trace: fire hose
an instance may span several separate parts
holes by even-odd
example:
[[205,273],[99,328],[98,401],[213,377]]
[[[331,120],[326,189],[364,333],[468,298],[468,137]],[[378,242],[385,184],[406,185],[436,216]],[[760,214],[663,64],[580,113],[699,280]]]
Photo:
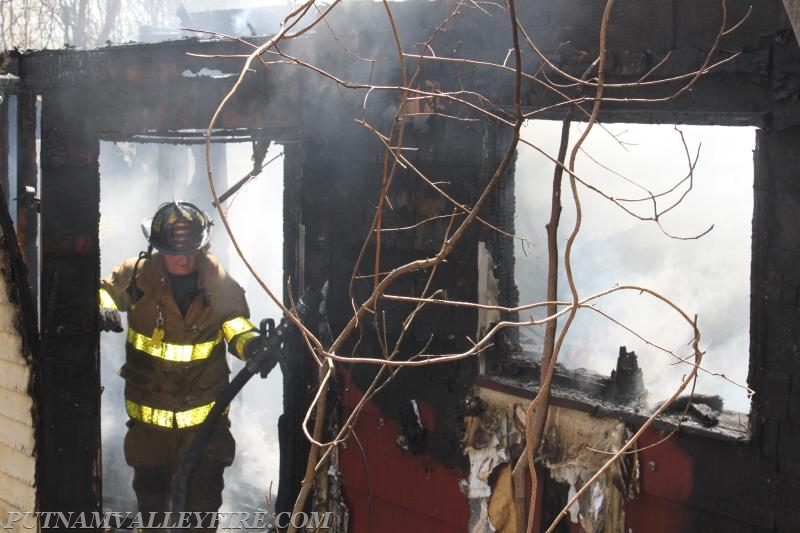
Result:
[[[260,332],[267,340],[262,350],[248,359],[245,365],[230,382],[219,396],[199,429],[182,463],[173,489],[171,511],[173,517],[180,517],[185,508],[189,481],[218,422],[226,412],[231,402],[253,376],[260,373],[264,378],[282,357],[281,346],[294,324],[284,317],[276,328],[274,319],[263,319],[260,324]],[[322,294],[311,287],[298,302],[297,309],[301,319],[313,305],[319,306]],[[173,527],[170,532],[179,531],[183,528]]]
[[[273,319],[263,319],[260,326],[261,334],[266,336],[267,342],[264,349],[248,360],[244,367],[239,371],[218,397],[209,413],[199,429],[182,463],[176,480],[172,498],[172,510],[173,516],[180,516],[185,509],[188,483],[191,476],[204,451],[207,444],[219,421],[226,412],[230,403],[253,376],[261,372],[265,378],[267,373],[278,360],[281,345],[290,326],[289,322],[284,318],[276,329]],[[180,529],[173,527],[172,532]],[[267,367],[271,362],[272,366]]]

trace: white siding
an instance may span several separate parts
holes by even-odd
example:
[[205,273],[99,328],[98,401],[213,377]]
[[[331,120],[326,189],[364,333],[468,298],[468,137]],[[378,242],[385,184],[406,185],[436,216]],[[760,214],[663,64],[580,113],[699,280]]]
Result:
[[783,0],[784,5],[788,14],[796,35],[796,37],[800,42],[800,0]]
[[[0,274],[0,527],[8,526],[9,512],[35,512],[36,498],[35,473],[36,467],[33,409],[33,400],[29,392],[31,368],[23,356],[21,338],[15,324],[21,319],[18,307],[9,301],[6,279]],[[13,523],[8,531],[29,532],[23,520]],[[0,247],[0,267],[7,271],[7,263],[4,251]]]

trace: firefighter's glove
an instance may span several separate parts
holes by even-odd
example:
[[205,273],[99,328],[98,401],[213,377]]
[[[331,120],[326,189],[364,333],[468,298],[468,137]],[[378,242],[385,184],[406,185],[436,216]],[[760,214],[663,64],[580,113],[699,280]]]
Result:
[[260,335],[250,340],[245,346],[245,356],[247,368],[253,373],[260,372],[264,378],[277,364],[280,352],[277,346],[271,353],[267,353],[269,340],[265,335]]
[[120,314],[118,310],[107,308],[99,308],[99,326],[101,331],[123,332],[123,328]]

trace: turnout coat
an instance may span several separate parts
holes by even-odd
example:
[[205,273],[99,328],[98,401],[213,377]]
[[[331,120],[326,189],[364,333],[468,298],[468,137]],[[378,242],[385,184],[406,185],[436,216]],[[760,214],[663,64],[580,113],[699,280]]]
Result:
[[[249,312],[243,289],[227,273],[210,252],[201,251],[198,256],[198,285],[184,317],[173,297],[163,257],[158,253],[140,260],[136,268],[137,258],[128,259],[116,267],[110,276],[101,280],[100,305],[127,312],[128,322],[125,363],[119,373],[125,380],[126,410],[130,418],[158,428],[179,430],[194,427],[202,423],[218,396],[227,385],[230,371],[225,354],[226,342],[233,354],[243,359],[245,342],[258,335],[249,319]],[[132,281],[135,269],[136,279]]]

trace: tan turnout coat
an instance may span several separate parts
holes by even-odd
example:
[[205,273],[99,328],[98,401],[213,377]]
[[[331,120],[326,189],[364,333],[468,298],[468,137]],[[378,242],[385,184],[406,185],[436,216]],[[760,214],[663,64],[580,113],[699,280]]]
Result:
[[[181,428],[186,426],[186,413],[213,402],[227,385],[230,371],[226,358],[226,342],[237,335],[252,329],[243,289],[227,273],[210,253],[201,251],[198,257],[198,292],[191,301],[185,317],[181,313],[172,295],[163,258],[158,252],[139,262],[136,284],[142,296],[134,303],[128,289],[137,258],[128,259],[116,267],[111,275],[101,281],[101,289],[107,291],[120,311],[127,312],[129,328],[126,345],[126,361],[119,374],[125,379],[126,407],[131,418],[142,419],[141,409],[150,409],[158,414],[161,427]],[[191,425],[202,421],[196,415]]]

